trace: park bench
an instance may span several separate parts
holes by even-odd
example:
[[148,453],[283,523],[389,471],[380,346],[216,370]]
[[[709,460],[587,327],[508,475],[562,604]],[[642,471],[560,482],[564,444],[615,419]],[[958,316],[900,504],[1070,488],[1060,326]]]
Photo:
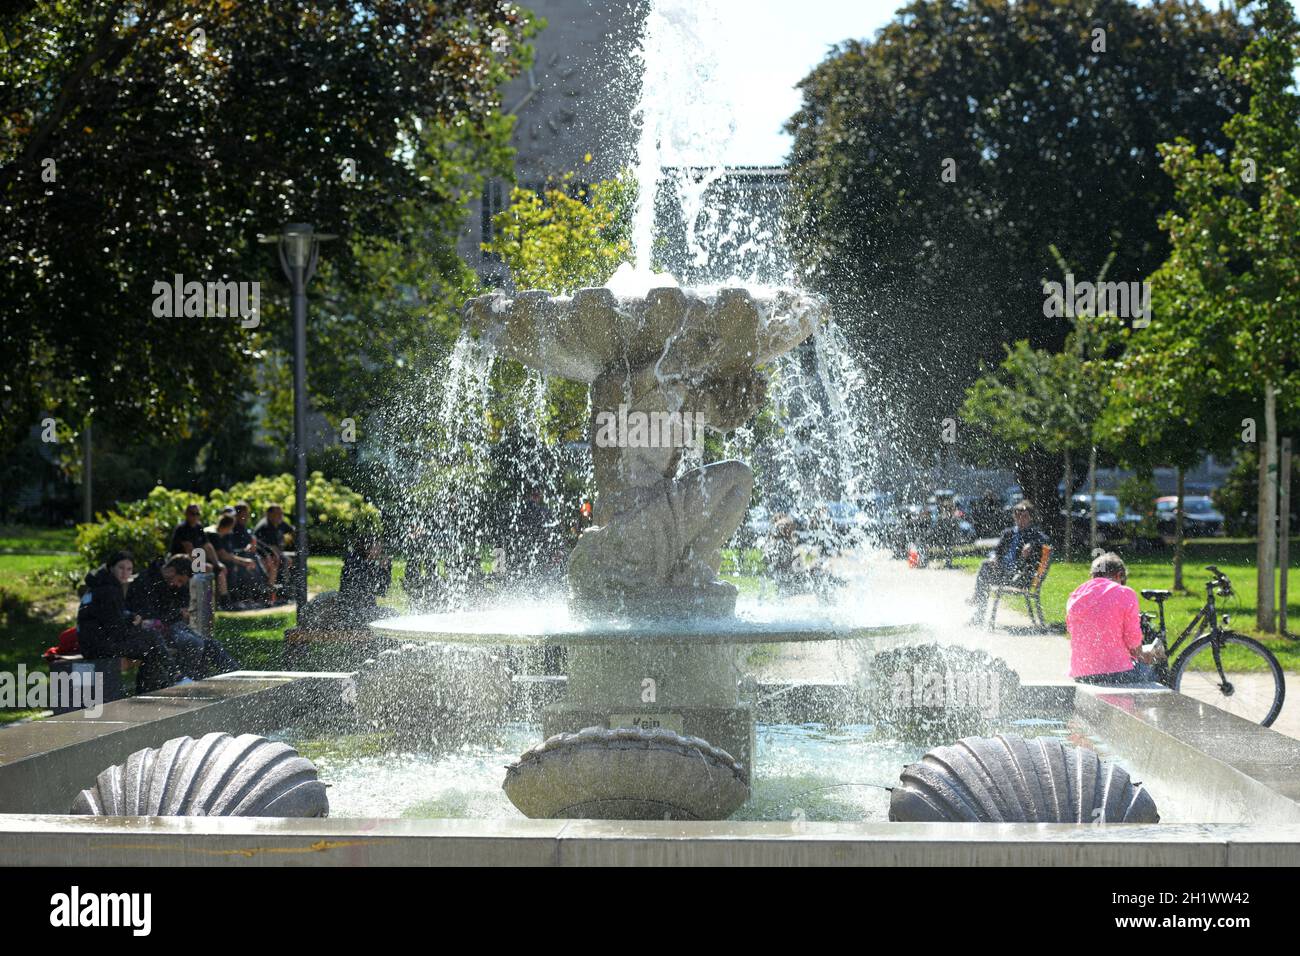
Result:
[[[56,655],[48,660],[51,675],[63,673],[73,675],[82,685],[82,701],[88,701],[87,695],[96,674],[103,674],[103,694],[100,704],[122,699],[126,696],[121,673],[138,662],[118,657],[87,659],[79,654]],[[66,713],[79,708],[66,707],[52,707],[55,714]]]
[[993,602],[988,624],[988,630],[995,630],[996,615],[1002,594],[1024,597],[1027,612],[1034,626],[1046,632],[1047,626],[1041,602],[1041,589],[1050,568],[1053,550],[1050,545],[1042,545],[1038,564],[1032,579],[1027,585],[995,585],[993,593]]

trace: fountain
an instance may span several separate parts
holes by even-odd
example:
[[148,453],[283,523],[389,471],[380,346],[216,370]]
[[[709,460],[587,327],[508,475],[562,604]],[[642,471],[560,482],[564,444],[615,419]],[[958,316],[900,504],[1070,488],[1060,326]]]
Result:
[[[0,741],[0,852],[16,863],[80,863],[91,849],[103,860],[151,865],[163,859],[427,865],[432,862],[875,863],[1012,862],[1033,865],[1183,860],[1222,866],[1227,845],[1235,859],[1271,862],[1300,855],[1299,745],[1168,691],[1112,691],[1023,678],[984,651],[907,646],[922,615],[859,599],[836,604],[753,601],[721,576],[721,556],[749,507],[758,464],[769,496],[806,501],[857,492],[884,422],[867,431],[851,401],[866,392],[870,375],[854,367],[821,299],[798,290],[773,255],[738,279],[706,274],[708,247],[729,225],[699,222],[730,112],[693,49],[727,41],[692,0],[655,0],[645,38],[635,265],[600,288],[489,294],[469,301],[442,400],[411,405],[433,409],[457,453],[483,454],[489,355],[525,365],[525,401],[540,418],[548,378],[586,384],[594,498],[593,523],[571,551],[561,592],[505,593],[452,610],[387,618],[368,625],[388,648],[333,672],[243,672],[106,705],[106,720],[88,727],[73,713],[8,731]],[[869,681],[752,677],[741,655],[820,642],[873,654]],[[653,207],[664,178],[685,212],[690,289],[651,271]],[[465,542],[472,561],[495,544],[471,526],[486,491],[476,484],[453,511],[422,506]],[[783,417],[776,448],[758,455],[752,419],[766,399]],[[543,825],[524,817],[645,820],[635,825]],[[722,436],[723,460],[702,461],[704,433]],[[656,821],[728,819],[735,823],[665,826]],[[532,648],[564,648],[540,669]],[[251,824],[203,817],[275,814]],[[470,485],[481,458],[453,474]],[[693,170],[674,181],[664,167]],[[135,827],[150,839],[121,839]]]
[[725,817],[742,803],[748,788],[681,786],[682,770],[719,762],[718,779],[749,783],[754,752],[752,707],[740,698],[736,648],[751,643],[849,638],[908,630],[906,622],[834,619],[827,613],[736,614],[736,586],[719,579],[722,547],[737,530],[749,507],[754,477],[748,465],[736,459],[683,468],[685,448],[702,443],[702,428],[727,433],[746,423],[763,403],[767,383],[760,369],[814,334],[827,315],[821,299],[795,290],[687,289],[661,285],[629,294],[626,273],[609,288],[585,288],[567,296],[538,291],[484,295],[466,304],[465,327],[493,352],[544,374],[588,384],[594,484],[593,526],[583,533],[567,562],[567,601],[388,619],[370,625],[381,634],[407,641],[549,643],[567,646],[567,695],[543,711],[544,745],[529,752],[507,777],[506,792],[525,813]]
[[[510,768],[504,789],[527,815],[726,817],[746,800],[753,774],[755,721],[752,702],[742,694],[738,652],[752,644],[859,638],[910,631],[909,622],[852,608],[807,608],[792,604],[737,606],[737,587],[719,578],[723,549],[747,515],[755,482],[751,466],[737,458],[696,462],[706,432],[725,438],[743,430],[764,404],[772,364],[786,362],[782,383],[801,378],[785,357],[813,336],[834,340],[825,301],[797,289],[737,280],[686,288],[652,268],[656,201],[667,197],[681,206],[693,275],[708,263],[710,244],[733,226],[705,218],[704,192],[724,173],[718,159],[731,133],[719,84],[708,83],[706,56],[688,79],[677,66],[682,48],[705,49],[724,32],[716,17],[697,5],[671,0],[651,5],[641,51],[637,207],[632,224],[637,262],[625,264],[603,288],[581,288],[568,295],[536,290],[482,295],[466,304],[462,328],[477,350],[520,363],[543,381],[562,379],[586,385],[594,499],[592,521],[567,558],[564,595],[547,599],[495,598],[495,606],[381,620],[370,625],[376,633],[401,642],[558,645],[566,648],[565,694],[542,710],[543,742]],[[754,245],[753,276],[780,274],[772,242]],[[458,346],[454,366],[466,369],[470,346]],[[804,394],[784,397],[806,407],[820,403]],[[470,375],[479,394],[486,376]],[[817,387],[831,392],[823,373]]]

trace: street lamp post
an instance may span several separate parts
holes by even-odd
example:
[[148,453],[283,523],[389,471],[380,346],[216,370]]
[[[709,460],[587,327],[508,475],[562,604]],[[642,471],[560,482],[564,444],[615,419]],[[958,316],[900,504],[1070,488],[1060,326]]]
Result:
[[316,233],[311,223],[291,223],[283,226],[278,234],[260,237],[260,242],[277,244],[280,263],[291,288],[291,300],[294,324],[294,432],[293,453],[295,469],[295,548],[296,552],[294,593],[299,614],[307,599],[307,576],[309,552],[307,500],[306,439],[306,287],[316,272],[320,242],[335,238],[329,234]]

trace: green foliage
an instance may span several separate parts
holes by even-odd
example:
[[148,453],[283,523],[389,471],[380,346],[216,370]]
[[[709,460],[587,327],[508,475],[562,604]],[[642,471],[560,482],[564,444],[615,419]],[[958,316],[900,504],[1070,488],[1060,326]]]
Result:
[[121,550],[131,551],[137,563],[144,564],[165,554],[166,539],[174,525],[168,526],[151,517],[128,517],[113,512],[96,516],[100,519],[95,523],[78,525],[76,549],[87,569],[104,562],[110,553]]
[[[95,523],[78,525],[76,548],[87,568],[102,563],[109,552],[121,549],[132,550],[138,565],[164,555],[173,529],[183,521],[186,506],[193,501],[201,505],[203,525],[215,524],[223,507],[245,500],[251,506],[254,522],[273,502],[283,505],[288,522],[295,523],[293,475],[284,474],[257,478],[231,486],[228,490],[214,490],[205,498],[184,491],[155,487],[144,499],[118,503],[115,510],[98,515]],[[307,502],[310,515],[309,532],[313,552],[341,552],[354,533],[379,530],[380,512],[361,495],[339,482],[327,480],[320,472],[313,472],[308,481]]]
[[1161,221],[1172,246],[1168,260],[1152,274],[1153,298],[1161,303],[1151,327],[1136,335],[1119,363],[1116,386],[1120,395],[1130,395],[1134,414],[1159,415],[1191,422],[1217,413],[1235,430],[1241,417],[1222,414],[1224,399],[1245,400],[1259,408],[1265,382],[1280,388],[1278,410],[1283,421],[1300,422],[1300,223],[1300,97],[1292,89],[1300,29],[1285,0],[1267,0],[1255,17],[1259,34],[1244,57],[1223,61],[1224,74],[1251,87],[1249,110],[1234,116],[1224,127],[1232,145],[1226,155],[1203,150],[1184,137],[1162,148],[1164,168],[1175,188],[1174,207]]
[[1038,446],[1050,453],[1076,451],[1087,446],[1091,439],[1091,426],[1101,402],[1100,393],[1088,378],[1085,364],[1071,351],[1056,353],[1031,348],[1027,340],[1021,340],[1006,349],[1006,356],[1000,365],[977,379],[968,392],[961,413],[966,420],[980,425],[1019,451]]
[[[350,418],[358,440],[365,440],[372,411],[398,400],[405,381],[429,377],[458,335],[462,303],[479,292],[478,278],[458,253],[456,245],[466,209],[461,201],[452,201],[479,193],[487,175],[513,176],[513,150],[508,146],[513,116],[486,117],[481,134],[471,139],[462,127],[440,122],[426,124],[414,160],[423,178],[440,185],[447,195],[444,202],[411,201],[399,203],[399,232],[392,236],[360,236],[351,243],[350,256],[366,276],[365,282],[348,282],[334,262],[327,246],[314,287],[326,292],[311,303],[309,387],[313,404],[336,428]],[[263,424],[276,447],[290,448],[293,420],[291,324],[286,314],[283,322],[268,322],[268,336],[276,346],[258,370],[259,392],[264,397]],[[279,300],[271,306],[273,315],[281,315]]]
[[[1257,445],[1246,445],[1236,455],[1232,469],[1220,487],[1213,492],[1212,496],[1215,506],[1223,513],[1229,534],[1253,534],[1256,528],[1258,501],[1259,466]],[[1296,541],[1296,521],[1294,516],[1300,511],[1300,458],[1293,458],[1290,494],[1292,521],[1292,540]],[[1296,554],[1293,543],[1292,554]]]
[[1142,520],[1137,529],[1142,537],[1154,537],[1158,532],[1156,524],[1153,502],[1159,493],[1156,483],[1150,473],[1144,474],[1139,473],[1123,479],[1116,489],[1115,494],[1124,510],[1131,514],[1142,515]]
[[[274,254],[256,242],[257,234],[305,217],[343,237],[326,252],[323,274],[342,320],[369,327],[373,316],[354,299],[388,275],[385,250],[412,240],[442,248],[431,267],[445,268],[463,209],[462,188],[495,164],[508,146],[499,107],[500,89],[527,64],[534,21],[511,0],[359,0],[355,3],[173,0],[134,5],[41,1],[4,6],[0,26],[0,208],[5,227],[0,233],[0,381],[0,452],[12,446],[45,409],[76,423],[92,408],[98,421],[142,436],[211,428],[210,414],[254,386],[252,367],[268,349],[284,349],[287,307]],[[152,314],[153,283],[180,273],[188,279],[262,281],[262,326],[248,331],[233,319],[159,319]],[[350,343],[375,331],[323,340],[352,369],[364,368],[364,354],[347,363]],[[313,387],[328,401],[332,379],[324,373]],[[346,160],[355,161],[356,177],[343,175]]]
[[485,251],[498,255],[508,268],[515,286],[521,289],[545,289],[554,293],[572,292],[578,288],[603,285],[612,276],[620,264],[631,261],[633,254],[629,232],[631,212],[635,199],[635,185],[629,179],[607,180],[571,190],[565,189],[572,177],[570,173],[561,183],[540,193],[521,188],[512,189],[510,205],[494,219],[495,239],[482,245]]
[[[312,472],[307,483],[307,505],[309,513],[309,531],[313,549],[325,552],[342,552],[350,534],[378,531],[380,512],[361,495],[337,481],[329,481],[319,472]],[[289,473],[276,476],[262,477],[235,485],[226,491],[214,491],[208,498],[218,509],[242,500],[249,503],[255,515],[263,515],[268,505],[275,503],[282,504],[291,523],[295,523],[294,506],[294,479]]]
[[[808,285],[828,296],[837,314],[882,373],[902,416],[932,421],[934,396],[967,388],[980,367],[998,362],[1003,344],[1026,338],[1032,348],[1059,349],[1069,328],[1043,319],[1040,279],[1052,269],[1051,243],[1058,242],[1079,276],[1095,276],[1111,249],[1118,250],[1112,277],[1129,282],[1151,274],[1168,248],[1156,222],[1173,198],[1173,185],[1159,175],[1158,144],[1180,135],[1211,146],[1226,142],[1220,127],[1242,101],[1240,83],[1217,72],[1219,56],[1243,51],[1250,32],[1232,12],[1176,0],[1140,4],[1118,0],[962,0],[913,0],[871,40],[844,42],[801,83],[804,104],[786,127],[794,136],[791,157],[791,241]],[[1093,28],[1107,30],[1106,52],[1093,51]],[[955,160],[955,180],[942,181],[945,159]]]
[[1152,503],[1159,494],[1156,483],[1150,474],[1136,474],[1122,480],[1116,490],[1116,496],[1125,510],[1134,514],[1149,515],[1152,511]]
[[[629,176],[596,182],[590,186],[573,186],[571,173],[540,193],[519,187],[512,190],[510,205],[494,218],[494,240],[483,244],[483,249],[500,257],[518,289],[543,289],[556,293],[569,293],[579,288],[604,285],[622,263],[633,260],[629,226],[636,197],[635,183]],[[552,441],[578,440],[584,434],[587,391],[585,384],[557,379],[547,385],[545,430]],[[514,363],[498,363],[494,388],[504,399],[493,408],[493,428],[499,434],[509,432],[519,406],[530,407],[530,402],[516,400],[525,384],[526,373]]]

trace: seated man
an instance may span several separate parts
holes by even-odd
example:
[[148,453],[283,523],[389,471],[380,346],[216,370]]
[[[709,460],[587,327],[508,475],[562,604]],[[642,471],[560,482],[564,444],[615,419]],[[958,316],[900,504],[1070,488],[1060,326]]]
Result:
[[1149,648],[1143,648],[1137,593],[1126,586],[1127,572],[1123,560],[1115,553],[1103,553],[1091,563],[1091,579],[1078,587],[1066,601],[1066,619],[1071,645],[1070,676],[1079,682],[1105,685],[1143,683],[1153,680],[1153,665],[1165,657],[1163,646],[1156,642]]
[[216,639],[206,638],[189,627],[189,586],[191,578],[191,560],[182,554],[166,560],[157,559],[138,575],[127,591],[126,600],[128,608],[139,616],[143,626],[160,632],[177,655],[178,663],[186,676],[197,678],[238,670],[239,665]]
[[1014,527],[1005,529],[991,557],[983,562],[977,574],[974,595],[966,602],[976,607],[970,623],[977,624],[983,620],[990,590],[995,585],[1025,587],[1031,582],[1040,561],[1042,547],[1049,543],[1047,536],[1034,525],[1034,508],[1028,500],[1022,500],[1013,507]]
[[81,599],[77,617],[77,628],[80,650],[85,659],[123,658],[141,661],[137,682],[137,693],[145,693],[177,683],[182,676],[174,653],[160,634],[140,626],[143,620],[127,607],[125,595],[134,570],[133,556],[128,552],[116,552],[109,556],[104,566],[87,574],[86,590]]
[[214,545],[218,557],[228,570],[227,609],[236,609],[235,602],[258,598],[263,594],[265,579],[255,556],[236,542],[235,529],[236,519],[233,513],[222,515],[217,524]]
[[258,552],[266,562],[268,579],[273,586],[286,580],[288,571],[292,568],[292,559],[284,553],[285,535],[294,533],[294,527],[285,522],[282,507],[277,504],[271,504],[266,509],[264,518],[252,529]]
[[206,565],[204,569],[213,573],[216,579],[218,600],[223,599],[227,591],[226,567],[217,555],[212,533],[201,525],[201,506],[197,503],[192,503],[187,506],[184,521],[173,530],[168,553],[174,555],[187,555],[192,559],[201,554]]
[[[173,529],[168,553],[174,555],[190,555],[197,550],[206,552],[207,540],[201,521],[201,507],[196,503],[191,503],[186,508],[184,521]],[[210,558],[208,563],[213,563]]]

